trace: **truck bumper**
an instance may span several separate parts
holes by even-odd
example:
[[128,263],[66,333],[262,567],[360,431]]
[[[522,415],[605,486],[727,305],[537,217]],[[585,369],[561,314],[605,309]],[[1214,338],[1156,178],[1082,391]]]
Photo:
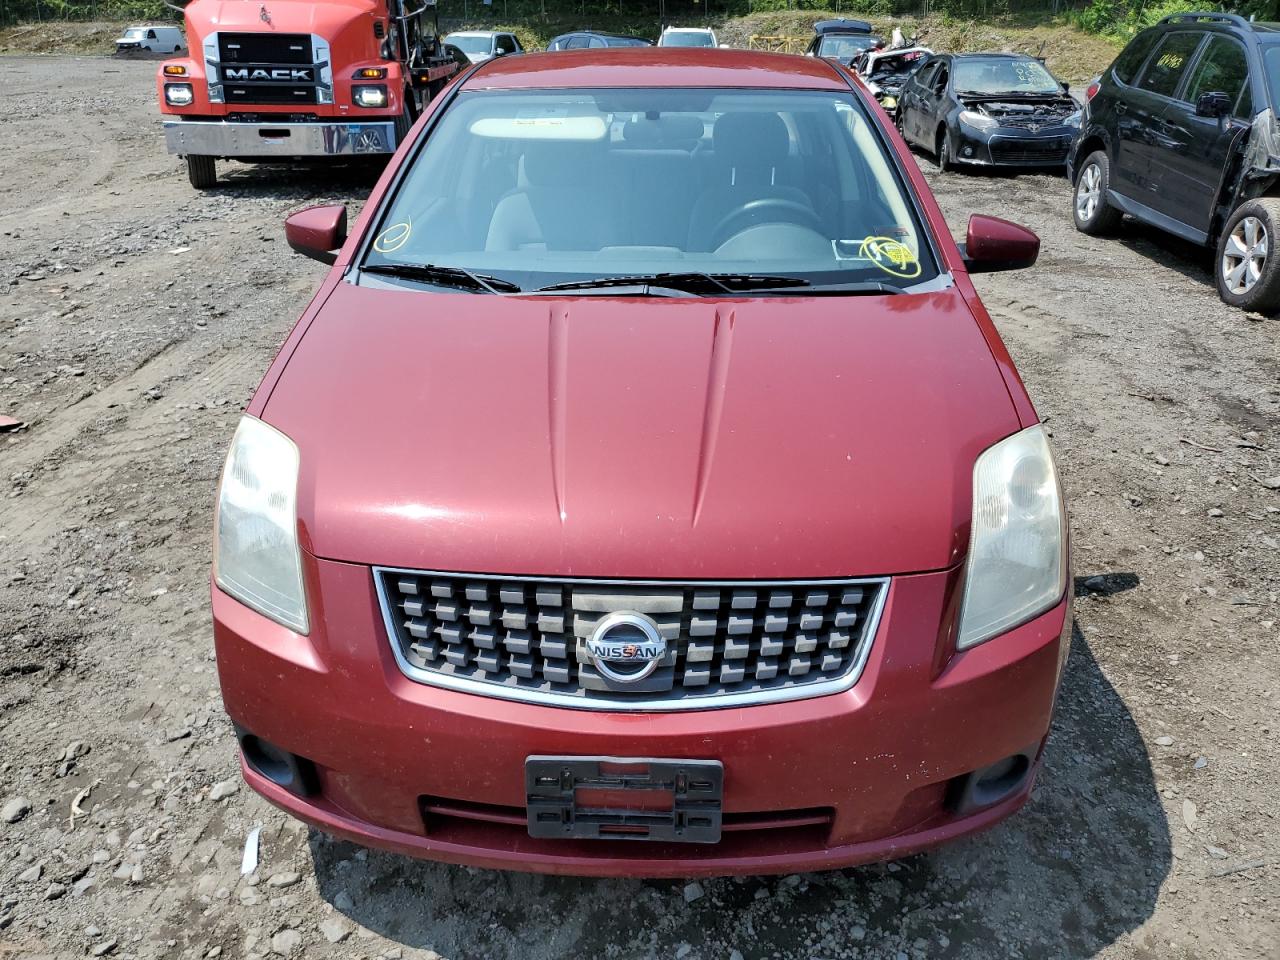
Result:
[[321,122],[266,124],[195,120],[175,121],[163,123],[168,152],[172,154],[223,157],[279,157],[376,155],[393,153],[397,147],[394,122]]

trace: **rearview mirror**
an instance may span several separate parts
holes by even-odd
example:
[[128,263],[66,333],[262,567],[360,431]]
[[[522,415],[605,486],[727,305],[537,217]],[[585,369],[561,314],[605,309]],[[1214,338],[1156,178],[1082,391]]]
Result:
[[1024,227],[999,218],[982,215],[973,215],[969,221],[966,241],[962,249],[967,270],[971,273],[993,272],[1028,268],[1034,265],[1038,257],[1040,241],[1037,235]]
[[1203,117],[1218,118],[1230,114],[1232,107],[1232,98],[1224,92],[1208,92],[1199,96],[1196,102],[1196,114]]
[[347,209],[345,205],[325,205],[306,208],[287,217],[285,221],[285,234],[288,244],[294,251],[327,264],[333,264],[336,260],[337,252],[347,239]]

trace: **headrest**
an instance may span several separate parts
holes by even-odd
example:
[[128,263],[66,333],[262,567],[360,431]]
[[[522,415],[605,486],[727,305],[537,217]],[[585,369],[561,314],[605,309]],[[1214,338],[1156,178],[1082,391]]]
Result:
[[715,153],[719,162],[739,166],[775,166],[785,160],[789,154],[790,140],[786,125],[776,113],[744,113],[725,113],[716,121],[713,131]]
[[531,186],[565,186],[588,176],[602,145],[600,141],[542,141],[530,140],[526,144],[522,159],[522,183]]

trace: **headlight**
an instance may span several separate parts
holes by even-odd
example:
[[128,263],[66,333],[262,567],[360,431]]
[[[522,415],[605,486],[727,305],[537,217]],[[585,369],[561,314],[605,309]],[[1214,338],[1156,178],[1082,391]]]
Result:
[[190,105],[193,101],[193,86],[188,83],[166,83],[164,87],[165,100],[169,105],[180,106]]
[[959,115],[960,122],[979,130],[988,130],[993,129],[999,126],[999,122],[994,118],[980,112],[969,110],[964,110]]
[[1063,120],[1064,125],[1073,126],[1079,126],[1082,122],[1083,114],[1083,110],[1077,110]]
[[215,581],[222,590],[261,613],[299,633],[307,634],[309,627],[297,538],[296,497],[299,463],[298,449],[289,438],[254,417],[244,416],[237,428],[222,476],[217,508],[214,567]]
[[887,95],[880,99],[880,102],[883,108],[888,109],[894,109],[897,105],[897,97]]
[[357,85],[352,87],[352,95],[353,101],[357,106],[369,108],[378,108],[385,107],[388,101],[386,85]]
[[1026,621],[1057,604],[1066,590],[1066,521],[1062,497],[1050,448],[1042,427],[1037,425],[1015,434],[980,454],[974,469],[972,529],[957,647],[961,649],[972,647]]

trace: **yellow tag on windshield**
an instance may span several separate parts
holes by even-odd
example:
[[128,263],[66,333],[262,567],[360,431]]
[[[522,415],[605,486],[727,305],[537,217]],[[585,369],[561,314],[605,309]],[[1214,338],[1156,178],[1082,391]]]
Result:
[[897,277],[909,279],[919,276],[922,271],[920,262],[910,247],[900,240],[882,236],[869,236],[862,241],[859,248],[859,257],[869,261],[883,271]]

